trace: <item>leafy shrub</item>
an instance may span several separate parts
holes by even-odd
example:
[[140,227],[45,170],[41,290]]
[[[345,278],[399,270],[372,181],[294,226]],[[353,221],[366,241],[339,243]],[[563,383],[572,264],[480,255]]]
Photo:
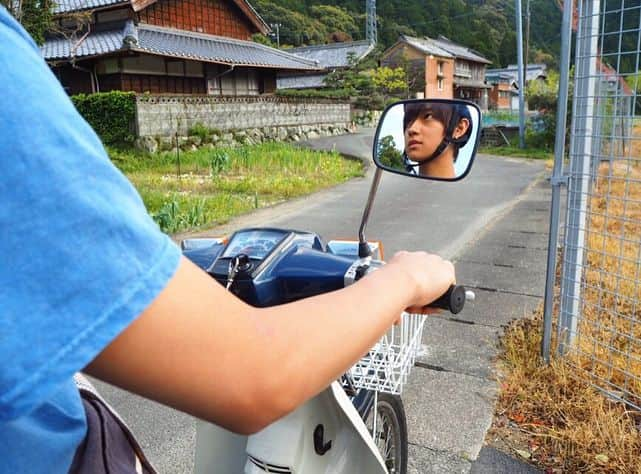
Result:
[[91,94],[78,94],[70,98],[79,112],[97,133],[106,145],[121,145],[130,144],[135,140],[134,128],[135,112],[136,108],[135,101],[135,93],[131,92],[111,91],[111,92]]
[[210,129],[203,124],[198,122],[193,125],[193,126],[189,128],[188,133],[189,136],[196,136],[201,138],[204,143],[212,133]]
[[210,164],[212,175],[215,176],[223,171],[228,168],[230,158],[228,154],[224,151],[220,150],[215,150],[211,156]]

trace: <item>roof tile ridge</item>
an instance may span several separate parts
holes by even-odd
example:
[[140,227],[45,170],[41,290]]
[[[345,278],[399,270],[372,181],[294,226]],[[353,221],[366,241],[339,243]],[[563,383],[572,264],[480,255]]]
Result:
[[293,54],[284,52],[278,49],[269,47],[256,42],[205,33],[195,32],[187,30],[141,23],[137,27],[138,30],[145,30],[176,35],[177,36],[185,36],[198,39],[213,40],[219,40],[227,43],[236,44],[240,46],[250,46],[255,48],[269,50],[269,52],[313,66],[318,66],[317,61],[310,60],[297,56]]

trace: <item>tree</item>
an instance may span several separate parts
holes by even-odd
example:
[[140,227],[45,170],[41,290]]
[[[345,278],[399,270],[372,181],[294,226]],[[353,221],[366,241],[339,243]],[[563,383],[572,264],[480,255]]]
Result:
[[377,156],[380,163],[391,168],[402,170],[404,170],[403,156],[400,150],[398,150],[392,135],[388,135],[380,139],[377,146]]
[[359,32],[359,29],[353,16],[346,10],[337,6],[323,5],[311,6],[311,13],[314,18],[318,18],[320,22],[324,25],[331,35],[335,35],[341,37],[340,33],[348,36],[348,41],[358,36]]
[[383,95],[386,99],[391,96],[406,95],[407,89],[407,76],[405,70],[401,67],[394,68],[386,67],[379,67],[373,71],[372,78],[373,83],[379,93]]
[[44,35],[52,26],[54,0],[0,0],[0,4],[4,6],[35,40],[38,45],[44,43]]

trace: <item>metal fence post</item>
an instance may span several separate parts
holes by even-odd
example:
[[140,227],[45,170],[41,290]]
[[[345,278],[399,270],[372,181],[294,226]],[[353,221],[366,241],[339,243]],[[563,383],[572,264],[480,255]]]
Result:
[[557,114],[554,167],[551,179],[552,189],[552,196],[549,231],[546,280],[544,304],[544,327],[541,350],[542,356],[547,364],[550,360],[550,354],[552,327],[552,315],[557,259],[557,249],[559,230],[561,187],[564,183],[563,176],[563,163],[565,148],[568,96],[569,90],[569,71],[571,40],[571,25],[574,2],[570,0],[565,0],[564,6],[561,30],[562,35],[561,56],[561,63],[559,77],[559,98],[557,104]]
[[594,131],[595,102],[597,81],[597,57],[591,53],[598,50],[600,0],[581,0],[579,11],[580,18],[577,39],[575,86],[576,105],[573,120],[573,135],[577,138],[573,140],[571,152],[571,171],[568,193],[568,212],[566,225],[565,254],[563,269],[564,280],[561,289],[561,310],[559,328],[559,351],[562,355],[572,343],[576,332],[579,313],[581,284],[585,243],[585,234],[590,178],[592,147],[592,138]]

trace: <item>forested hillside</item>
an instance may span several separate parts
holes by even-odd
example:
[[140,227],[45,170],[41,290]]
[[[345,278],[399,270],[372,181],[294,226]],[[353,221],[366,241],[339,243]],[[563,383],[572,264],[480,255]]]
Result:
[[[377,0],[378,35],[380,46],[385,48],[393,44],[400,34],[435,37],[442,35],[477,50],[493,62],[493,67],[501,67],[516,62],[515,8],[513,0]],[[296,46],[365,38],[365,0],[253,0],[252,3],[268,23],[280,23],[280,44]],[[561,13],[556,0],[530,0],[531,18],[529,60],[555,65],[560,47],[560,35]],[[525,0],[523,6],[525,16]]]

